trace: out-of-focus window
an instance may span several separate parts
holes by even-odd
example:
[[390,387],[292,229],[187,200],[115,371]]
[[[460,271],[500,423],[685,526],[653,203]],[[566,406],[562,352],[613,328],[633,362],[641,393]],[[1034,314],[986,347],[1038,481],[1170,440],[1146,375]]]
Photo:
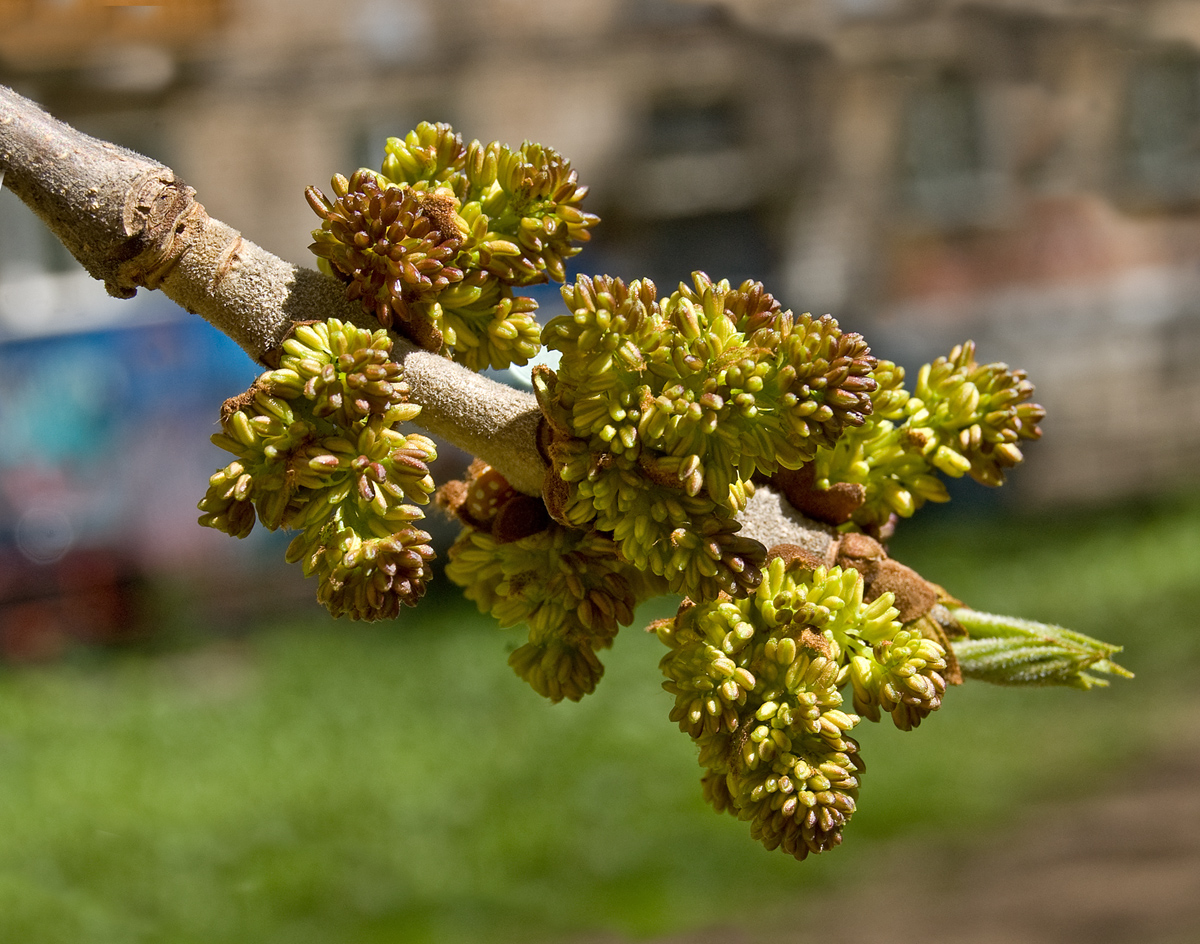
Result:
[[883,15],[894,13],[897,7],[901,5],[897,0],[836,0],[835,6],[839,13],[849,17],[867,17]]
[[1190,54],[1181,53],[1145,58],[1135,62],[1130,72],[1127,97],[1128,171],[1134,188],[1146,197],[1166,202],[1193,201],[1200,197],[1200,58]]
[[902,198],[907,210],[924,221],[942,225],[970,225],[984,222],[994,211],[1002,184],[1002,175],[989,164],[982,101],[976,84],[964,77],[949,75],[915,88],[909,96],[903,118],[902,139]]
[[644,146],[647,154],[656,155],[703,152],[737,145],[741,138],[736,103],[727,99],[693,102],[667,99],[654,104],[650,111]]
[[744,138],[738,102],[727,96],[693,99],[666,95],[650,106],[642,130],[640,164],[627,183],[625,198],[630,210],[641,217],[670,218],[745,208],[757,202],[764,182]]
[[719,21],[722,17],[721,3],[699,0],[628,0],[626,7],[625,20],[634,27],[684,27],[697,26]]
[[649,104],[640,130],[639,157],[623,188],[626,250],[636,262],[628,271],[638,277],[645,276],[672,288],[696,269],[706,269],[715,279],[730,278],[736,284],[746,278],[764,278],[769,274],[771,255],[761,209],[764,188],[768,182],[747,141],[743,107],[734,92],[728,89],[724,94],[694,95],[665,91]]
[[717,280],[728,279],[735,286],[748,279],[770,281],[774,256],[760,213],[751,207],[727,212],[715,212],[655,221],[648,225],[647,239],[639,254],[639,264],[664,292],[672,291],[678,282],[691,282],[690,273],[701,269]]

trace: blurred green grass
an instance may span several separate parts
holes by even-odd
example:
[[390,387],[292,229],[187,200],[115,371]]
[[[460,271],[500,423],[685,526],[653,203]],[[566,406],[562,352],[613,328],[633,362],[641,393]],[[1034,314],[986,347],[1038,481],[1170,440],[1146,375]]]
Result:
[[[510,673],[504,658],[517,640],[447,594],[388,626],[358,626],[314,618],[268,627],[243,639],[0,672],[0,942],[97,942],[377,942],[538,941],[603,934],[643,937],[711,924],[738,925],[796,906],[831,883],[848,882],[887,843],[963,836],[1010,818],[1030,803],[1112,787],[1170,748],[1194,695],[1200,591],[1200,495],[1156,502],[1025,518],[947,518],[901,530],[892,552],[975,607],[1060,623],[1127,647],[1122,660],[1139,678],[1098,692],[1001,690],[973,683],[949,692],[943,709],[911,734],[864,724],[859,730],[868,766],[858,812],[839,851],[801,863],[761,849],[732,817],[712,815],[701,801],[693,748],[666,718],[670,698],[659,688],[657,640],[631,628],[618,639],[599,690],[580,704],[547,705]],[[672,609],[661,601],[638,615],[643,623]]]

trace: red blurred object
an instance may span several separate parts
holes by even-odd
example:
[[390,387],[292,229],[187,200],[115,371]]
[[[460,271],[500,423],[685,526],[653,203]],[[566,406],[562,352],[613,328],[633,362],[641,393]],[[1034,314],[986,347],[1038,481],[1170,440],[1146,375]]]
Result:
[[121,553],[110,548],[74,549],[52,564],[34,564],[14,550],[0,550],[0,658],[11,663],[53,660],[76,645],[97,646],[117,645],[143,638],[147,629],[140,608],[143,579],[138,567]]

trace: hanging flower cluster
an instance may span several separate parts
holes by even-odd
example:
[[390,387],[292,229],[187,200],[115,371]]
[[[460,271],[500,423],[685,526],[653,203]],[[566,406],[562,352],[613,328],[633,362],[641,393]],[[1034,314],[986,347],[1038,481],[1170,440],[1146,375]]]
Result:
[[611,538],[601,534],[568,528],[549,520],[540,501],[516,493],[494,469],[476,462],[465,482],[451,483],[439,490],[438,502],[456,514],[467,527],[448,553],[447,577],[464,588],[466,596],[505,627],[527,623],[529,640],[512,654],[508,663],[540,694],[555,702],[565,698],[576,701],[593,691],[604,670],[595,652],[610,646],[620,626],[632,623],[636,605],[664,588],[621,559]]
[[853,676],[856,709],[869,708],[906,703],[925,714],[938,707],[945,684],[938,672],[946,667],[939,644],[924,639],[915,646],[897,621],[890,592],[865,604],[862,577],[853,569],[815,567],[779,556],[770,561],[761,584],[751,598],[683,606],[675,619],[658,623],[658,635],[670,650],[661,663],[667,691],[676,696],[671,716],[698,744],[705,797],[719,810],[727,810],[750,822],[752,834],[769,848],[780,847],[799,859],[841,843],[841,830],[855,810],[859,783],[858,745],[848,734],[860,719],[842,710],[841,686]]
[[369,332],[333,319],[327,323],[301,324],[285,343],[280,368],[261,375],[247,393],[226,402],[215,443],[238,458],[211,477],[208,492],[200,504],[200,523],[242,538],[251,532],[256,518],[270,531],[283,527],[300,531],[287,551],[288,561],[302,563],[305,575],[319,578],[318,598],[334,614],[365,620],[395,617],[401,604],[412,606],[423,595],[433,554],[427,533],[415,525],[425,516],[412,502],[426,504],[434,485],[426,464],[437,456],[433,442],[423,435],[401,433],[397,426],[418,416],[421,408],[408,402],[399,364],[389,359],[392,343],[385,330]]
[[512,289],[565,277],[564,260],[576,254],[599,218],[580,209],[586,191],[567,161],[551,149],[528,142],[517,149],[474,141],[467,146],[449,125],[423,123],[403,139],[389,138],[381,173],[362,168],[348,179],[338,174],[332,180],[332,200],[312,186],[306,192],[310,204],[322,221],[311,247],[327,272],[346,282],[348,298],[360,301],[382,326],[395,329],[421,347],[447,354],[474,370],[527,363],[539,348],[536,303]]

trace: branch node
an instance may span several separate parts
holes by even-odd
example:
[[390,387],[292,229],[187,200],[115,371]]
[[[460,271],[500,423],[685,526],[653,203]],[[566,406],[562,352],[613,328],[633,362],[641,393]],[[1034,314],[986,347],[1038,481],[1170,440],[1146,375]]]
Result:
[[164,168],[159,168],[138,179],[130,189],[122,215],[124,230],[128,238],[110,254],[112,277],[104,282],[109,293],[124,298],[133,297],[138,287],[157,288],[177,264],[191,243],[193,233],[201,230],[208,217],[203,205],[195,200],[195,190]]

